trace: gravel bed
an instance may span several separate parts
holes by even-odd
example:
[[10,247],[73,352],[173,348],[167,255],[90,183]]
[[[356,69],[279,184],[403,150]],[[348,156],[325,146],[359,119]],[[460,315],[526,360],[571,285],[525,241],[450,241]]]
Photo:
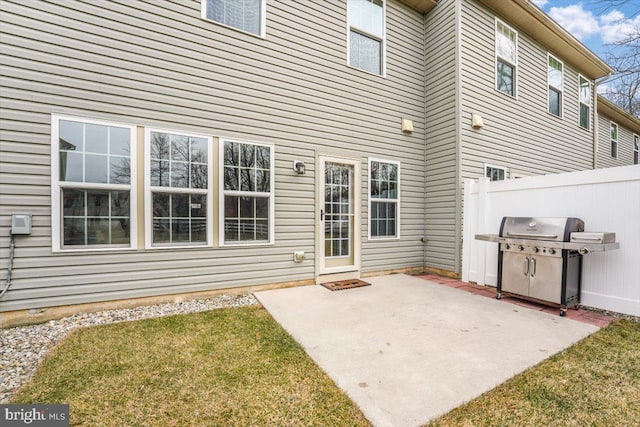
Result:
[[158,317],[177,314],[201,312],[219,308],[247,306],[257,304],[257,300],[251,295],[222,295],[215,298],[137,307],[128,309],[120,309],[89,313],[81,313],[57,320],[52,320],[41,324],[4,329],[0,329],[0,404],[7,403],[9,399],[20,387],[26,383],[34,372],[37,365],[51,348],[59,342],[67,333],[76,328]]

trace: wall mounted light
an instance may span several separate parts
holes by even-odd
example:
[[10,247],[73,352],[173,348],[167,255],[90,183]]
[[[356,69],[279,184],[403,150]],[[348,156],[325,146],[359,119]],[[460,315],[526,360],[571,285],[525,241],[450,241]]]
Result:
[[473,113],[472,116],[472,127],[475,129],[479,129],[483,127],[484,125],[482,117],[480,115]]
[[303,161],[295,160],[293,162],[293,169],[298,175],[302,175],[305,174],[305,170],[306,170],[305,164]]
[[406,132],[409,133],[413,132],[413,124],[412,120],[411,120],[403,118],[401,120],[401,128],[402,132]]

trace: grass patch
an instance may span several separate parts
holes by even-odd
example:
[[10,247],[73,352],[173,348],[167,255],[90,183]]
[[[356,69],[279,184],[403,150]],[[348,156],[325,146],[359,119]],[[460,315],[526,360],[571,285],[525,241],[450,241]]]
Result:
[[122,323],[76,330],[51,352],[39,366],[33,380],[12,399],[12,403],[70,403],[71,425],[98,425],[102,426],[143,425],[164,426],[239,425],[369,425],[361,412],[314,363],[297,343],[262,308],[246,307]]
[[558,354],[463,406],[459,407],[433,422],[428,426],[532,426],[551,425],[574,426],[637,426],[640,416],[640,323],[629,320],[620,320],[590,336],[563,352]]

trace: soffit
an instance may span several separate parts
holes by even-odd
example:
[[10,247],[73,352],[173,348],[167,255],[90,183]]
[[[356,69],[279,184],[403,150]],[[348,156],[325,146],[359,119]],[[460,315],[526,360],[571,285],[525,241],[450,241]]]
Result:
[[408,5],[418,12],[424,13],[428,12],[436,6],[437,0],[400,0],[404,3]]
[[594,80],[613,73],[613,69],[568,32],[553,20],[529,0],[476,0],[503,18],[511,25],[515,26],[538,42],[551,52],[557,55],[586,77]]
[[597,111],[598,113],[607,117],[619,125],[624,127],[630,130],[634,133],[640,135],[640,119],[634,117],[634,116],[623,110],[602,96],[598,95],[597,106]]

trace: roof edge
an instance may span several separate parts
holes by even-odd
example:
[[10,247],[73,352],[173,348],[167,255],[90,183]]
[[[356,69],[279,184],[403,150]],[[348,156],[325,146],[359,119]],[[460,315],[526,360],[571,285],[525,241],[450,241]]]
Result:
[[607,117],[618,124],[630,129],[634,134],[640,135],[640,120],[616,105],[601,95],[597,95],[597,113]]
[[403,3],[406,4],[415,10],[422,13],[427,13],[435,7],[437,3],[437,0],[399,0]]

